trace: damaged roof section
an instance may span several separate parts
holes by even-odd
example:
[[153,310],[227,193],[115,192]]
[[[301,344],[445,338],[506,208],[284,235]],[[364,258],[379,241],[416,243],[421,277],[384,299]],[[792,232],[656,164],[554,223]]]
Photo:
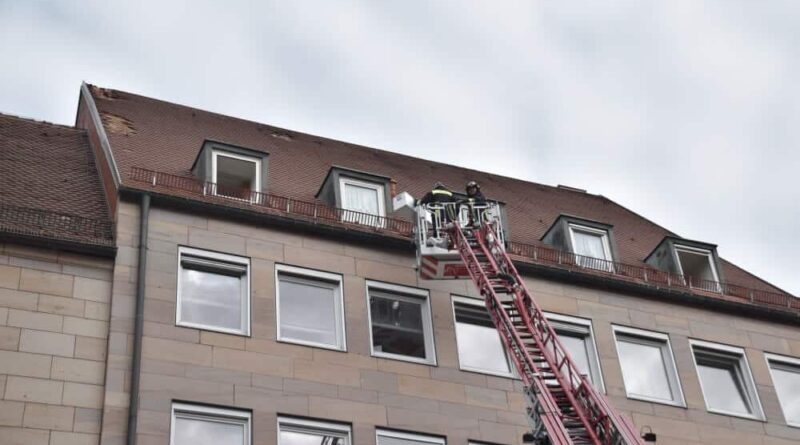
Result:
[[98,173],[85,130],[0,114],[0,237],[7,240],[24,239],[30,241],[38,241],[42,244],[112,254],[114,247],[112,225]]

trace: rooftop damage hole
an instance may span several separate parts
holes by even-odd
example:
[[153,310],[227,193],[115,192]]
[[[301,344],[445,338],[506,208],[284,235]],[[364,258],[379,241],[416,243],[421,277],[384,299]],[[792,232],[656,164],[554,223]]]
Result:
[[135,127],[133,126],[133,122],[126,118],[121,116],[109,113],[102,113],[101,118],[105,127],[108,132],[119,135],[130,136],[137,134]]

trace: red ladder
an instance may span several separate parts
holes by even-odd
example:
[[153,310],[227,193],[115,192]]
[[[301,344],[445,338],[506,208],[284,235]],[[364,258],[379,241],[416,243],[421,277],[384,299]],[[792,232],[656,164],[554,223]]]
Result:
[[447,231],[470,276],[482,295],[503,343],[525,385],[529,417],[535,445],[568,445],[572,444],[611,445],[644,445],[631,422],[615,411],[605,397],[595,389],[585,375],[581,374],[528,290],[495,234],[494,223],[485,223],[481,228],[462,230],[458,224],[452,224]]

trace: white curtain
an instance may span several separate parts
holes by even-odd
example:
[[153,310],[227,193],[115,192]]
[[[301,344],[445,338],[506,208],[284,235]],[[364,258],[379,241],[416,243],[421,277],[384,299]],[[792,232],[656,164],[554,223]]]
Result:
[[344,203],[344,209],[375,215],[379,215],[378,198],[378,194],[376,190],[371,188],[357,186],[350,184],[345,184]]
[[607,259],[605,253],[604,245],[602,236],[578,231],[574,231],[574,240],[575,244],[574,248],[576,254],[594,258]]

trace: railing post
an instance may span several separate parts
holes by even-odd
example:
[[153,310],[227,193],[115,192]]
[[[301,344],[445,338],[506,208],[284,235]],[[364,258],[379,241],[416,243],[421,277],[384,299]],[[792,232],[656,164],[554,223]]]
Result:
[[153,173],[152,178],[152,186],[156,186],[157,181],[157,177],[156,173]]

